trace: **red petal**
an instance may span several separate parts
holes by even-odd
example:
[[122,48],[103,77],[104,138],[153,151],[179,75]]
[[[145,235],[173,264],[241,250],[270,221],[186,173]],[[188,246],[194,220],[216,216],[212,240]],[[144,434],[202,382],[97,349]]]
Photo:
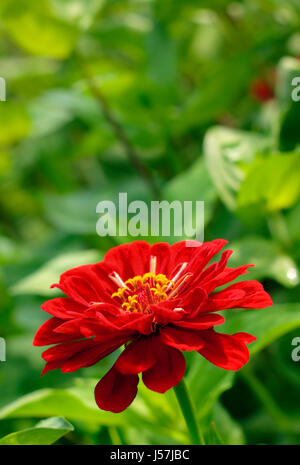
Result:
[[[204,283],[203,282],[203,286],[208,293],[209,293],[213,292],[216,288],[224,285],[236,279],[240,275],[248,273],[248,268],[252,267],[255,265],[247,264],[235,268],[231,268],[227,267],[221,272],[215,278]],[[201,287],[202,285],[202,280],[201,282]]]
[[60,298],[55,298],[47,301],[42,304],[41,307],[44,311],[58,318],[65,319],[71,319],[75,317],[82,316],[82,313],[86,310],[86,306],[80,304],[73,300],[69,298],[63,297],[58,297]]
[[115,269],[120,275],[123,281],[138,275],[142,275],[149,271],[149,254],[150,246],[147,242],[143,241],[137,241],[127,244],[123,244],[115,247],[109,250],[106,254],[104,260],[110,264],[115,267]]
[[62,342],[68,341],[81,338],[82,334],[78,331],[74,332],[75,333],[70,335],[68,334],[61,334],[54,332],[59,326],[66,321],[53,317],[45,322],[38,330],[35,336],[33,343],[34,346],[39,346],[55,344]]
[[249,352],[246,344],[250,343],[256,340],[255,336],[245,333],[238,333],[231,335],[216,333],[213,329],[202,334],[203,339],[205,343],[204,347],[199,350],[199,353],[212,363],[217,366],[224,369],[236,371],[243,367],[249,361]]
[[215,282],[217,278],[224,270],[230,256],[233,252],[231,250],[227,250],[222,253],[221,258],[218,263],[214,263],[209,266],[200,274],[199,278],[199,282],[202,288],[208,293],[212,292],[215,288]]
[[203,243],[200,247],[196,249],[197,251],[192,259],[189,264],[187,271],[192,272],[194,276],[190,280],[190,284],[197,285],[199,282],[200,277],[203,270],[210,261],[228,242],[228,241],[222,239],[219,239]]
[[187,241],[181,241],[171,245],[170,250],[171,253],[170,257],[170,261],[168,267],[168,271],[167,276],[170,280],[174,277],[176,269],[178,265],[187,262],[188,264],[198,251],[201,246],[200,242],[194,241],[188,241],[189,243],[194,242],[196,247],[187,247]]
[[152,348],[154,335],[152,336],[136,340],[129,344],[122,353],[117,360],[115,364],[115,368],[124,374],[137,374],[146,370],[153,366],[156,361]]
[[173,324],[179,327],[188,328],[192,330],[198,330],[196,331],[208,329],[213,326],[223,324],[225,321],[224,317],[218,314],[214,313],[203,313],[192,319],[186,319],[175,323]]
[[[90,304],[90,302],[100,302],[110,300],[110,298],[105,291],[107,283],[102,281],[99,275],[99,268],[101,269],[102,264],[98,264],[94,265],[85,265],[71,269],[62,274],[60,278],[59,284],[55,284],[50,287],[57,287],[74,300],[79,303],[86,306]],[[107,270],[107,276],[112,270]]]
[[156,323],[165,325],[173,321],[181,320],[186,313],[184,310],[174,310],[178,305],[179,300],[174,300],[168,301],[169,300],[161,302],[160,304],[152,304],[151,309],[154,315]]
[[221,291],[210,295],[206,304],[204,307],[205,312],[209,312],[222,310],[232,308],[243,308],[256,309],[268,307],[273,305],[271,298],[258,281],[244,281],[232,285]]
[[151,247],[149,253],[149,272],[150,270],[150,257],[152,256],[156,257],[156,267],[155,274],[162,274],[167,275],[168,268],[170,260],[171,250],[170,245],[166,243],[157,243],[152,246]]
[[145,385],[150,389],[156,392],[163,393],[174,386],[178,384],[184,375],[185,369],[185,360],[183,354],[178,350],[167,346],[158,342],[158,338],[153,345],[153,350],[155,351],[156,361],[155,365],[147,371],[143,372],[142,378]]
[[62,372],[73,372],[83,367],[87,367],[93,365],[120,347],[128,339],[118,339],[120,340],[113,339],[103,344],[96,343],[92,338],[88,340],[85,340],[60,344],[50,348],[43,352],[42,357],[50,366],[44,369],[44,373],[52,369],[61,368]]
[[182,300],[181,304],[182,306],[187,312],[188,313],[187,318],[193,318],[197,316],[201,311],[205,311],[205,305],[208,298],[208,296],[205,290],[200,287],[198,287],[194,289],[189,293],[187,293],[186,297]]
[[199,350],[205,344],[201,336],[201,332],[193,330],[189,328],[178,327],[172,326],[167,326],[161,330],[160,337],[161,335],[161,341],[170,346],[180,350],[187,351]]
[[136,375],[123,375],[113,366],[109,372],[99,381],[95,388],[95,399],[97,404],[100,409],[107,410],[116,413],[118,413],[126,409],[133,401],[137,393],[137,386],[140,378]]

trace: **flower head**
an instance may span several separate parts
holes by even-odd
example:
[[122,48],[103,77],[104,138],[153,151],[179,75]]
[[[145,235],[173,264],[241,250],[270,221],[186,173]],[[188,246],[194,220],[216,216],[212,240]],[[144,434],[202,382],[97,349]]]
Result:
[[241,281],[220,290],[215,290],[244,274],[251,265],[245,265],[234,268],[227,267],[227,262],[232,251],[223,252],[218,262],[208,265],[210,261],[228,242],[220,239],[200,244],[195,242],[195,247],[187,247],[185,241],[170,246],[166,243],[158,243],[152,246],[143,241],[117,246],[109,251],[101,263],[77,267],[62,274],[59,283],[52,286],[61,289],[67,296],[48,300],[41,307],[53,316],[38,329],[34,341],[34,346],[54,345],[41,354],[46,363],[43,373],[60,368],[62,372],[72,372],[82,367],[90,367],[125,344],[124,349],[111,369],[98,383],[95,389],[95,399],[101,409],[119,412],[128,407],[136,396],[140,372],[144,383],[151,390],[162,393],[179,383],[185,373],[185,359],[181,351],[196,351],[216,366],[229,370],[238,370],[249,360],[247,344],[255,340],[254,336],[242,332],[231,335],[216,332],[213,327],[225,321],[218,311],[235,308],[252,309],[264,308],[272,305],[271,299],[258,281]]

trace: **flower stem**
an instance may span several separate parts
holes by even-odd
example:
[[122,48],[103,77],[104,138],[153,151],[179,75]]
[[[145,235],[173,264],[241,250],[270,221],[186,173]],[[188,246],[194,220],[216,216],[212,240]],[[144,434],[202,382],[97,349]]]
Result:
[[205,443],[204,438],[201,432],[198,427],[194,410],[188,390],[183,378],[178,385],[174,386],[174,390],[179,404],[187,426],[193,444],[200,444],[204,445]]

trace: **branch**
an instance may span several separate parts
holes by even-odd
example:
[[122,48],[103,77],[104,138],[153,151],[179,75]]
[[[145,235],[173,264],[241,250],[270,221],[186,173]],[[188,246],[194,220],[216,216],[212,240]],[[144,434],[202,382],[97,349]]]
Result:
[[155,198],[160,198],[160,193],[158,187],[155,182],[148,166],[141,161],[134,147],[128,138],[122,126],[113,113],[109,105],[99,87],[97,86],[86,65],[80,57],[78,57],[80,62],[81,68],[91,93],[98,102],[105,118],[111,127],[116,137],[122,146],[129,160],[139,175],[143,178],[149,189],[154,199]]

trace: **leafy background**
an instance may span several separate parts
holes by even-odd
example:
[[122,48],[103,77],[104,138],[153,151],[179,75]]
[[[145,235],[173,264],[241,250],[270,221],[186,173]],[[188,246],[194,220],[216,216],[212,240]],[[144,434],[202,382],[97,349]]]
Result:
[[93,399],[93,389],[96,382],[112,363],[114,355],[91,368],[72,374],[52,372],[41,378],[41,349],[31,347],[36,328],[48,317],[39,308],[42,302],[56,293],[48,288],[64,269],[99,260],[110,247],[135,238],[100,238],[96,233],[96,204],[102,199],[116,199],[118,192],[128,192],[129,199],[205,200],[205,240],[224,236],[235,251],[231,264],[256,263],[250,277],[261,279],[276,303],[272,309],[256,311],[231,311],[227,316],[226,331],[249,331],[259,338],[251,347],[251,362],[237,374],[216,368],[198,355],[188,354],[187,379],[206,440],[209,444],[300,444],[300,365],[291,360],[292,339],[300,335],[299,246],[300,104],[291,100],[291,80],[300,73],[300,8],[298,0],[247,0],[234,2],[222,0],[0,0],[0,74],[7,80],[7,102],[0,102],[0,265],[0,334],[7,341],[7,362],[0,365],[0,444],[187,444],[189,440],[173,391],[160,395],[140,387],[138,398],[124,413],[116,415],[98,410]]

